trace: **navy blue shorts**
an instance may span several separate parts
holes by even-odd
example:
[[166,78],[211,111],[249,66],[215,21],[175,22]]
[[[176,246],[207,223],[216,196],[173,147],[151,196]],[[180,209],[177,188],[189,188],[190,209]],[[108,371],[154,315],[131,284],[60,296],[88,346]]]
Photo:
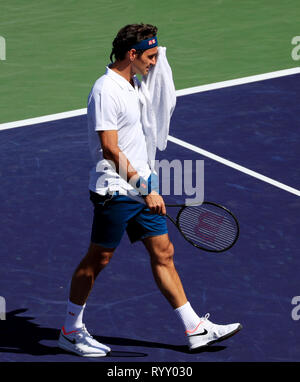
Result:
[[151,214],[148,208],[144,205],[124,195],[108,195],[102,196],[94,192],[90,191],[90,199],[94,206],[94,213],[91,237],[91,242],[107,248],[116,248],[120,242],[125,231],[127,232],[129,238],[132,243],[145,238],[164,234],[168,233],[166,220],[166,216],[162,216],[157,214]]

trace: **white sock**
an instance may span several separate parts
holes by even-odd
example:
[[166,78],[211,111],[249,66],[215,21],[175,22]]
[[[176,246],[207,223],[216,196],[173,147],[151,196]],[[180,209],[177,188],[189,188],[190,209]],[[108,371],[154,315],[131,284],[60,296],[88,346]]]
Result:
[[70,301],[68,301],[67,308],[67,313],[65,321],[64,328],[67,333],[71,331],[80,329],[83,325],[82,320],[84,309],[86,305],[85,303],[83,306],[74,304]]
[[195,312],[191,306],[189,302],[187,302],[187,303],[180,307],[176,309],[175,308],[175,312],[183,324],[185,330],[193,330],[199,324],[200,320],[200,318]]

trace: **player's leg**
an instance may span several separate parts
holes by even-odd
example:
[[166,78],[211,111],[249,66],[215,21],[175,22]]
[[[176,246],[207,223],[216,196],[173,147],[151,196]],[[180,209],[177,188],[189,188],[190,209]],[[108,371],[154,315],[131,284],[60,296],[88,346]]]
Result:
[[238,323],[223,325],[217,325],[208,320],[210,314],[207,314],[203,317],[198,316],[187,299],[179,276],[175,268],[173,259],[174,253],[174,249],[172,244],[169,239],[168,234],[145,238],[144,237],[143,241],[150,255],[152,269],[155,280],[159,288],[171,305],[182,323],[184,327],[189,349],[192,350],[209,345],[215,342],[223,340],[230,337],[239,331],[243,327]]
[[73,275],[71,283],[70,294],[67,309],[67,313],[64,324],[61,330],[58,344],[63,349],[77,354],[82,356],[93,357],[97,357],[106,356],[111,350],[109,347],[95,340],[87,331],[82,321],[84,309],[86,305],[86,301],[93,287],[95,281],[98,275],[105,267],[109,262],[115,249],[107,248],[91,243],[87,253],[80,263],[77,267]]
[[118,206],[112,202],[113,197],[110,195],[102,196],[92,193],[91,198],[94,205],[94,215],[91,236],[91,243],[85,256],[77,267],[72,278],[69,299],[67,306],[67,312],[64,324],[60,333],[59,344],[62,348],[83,356],[105,356],[110,350],[110,348],[96,341],[87,331],[83,322],[83,315],[85,308],[87,299],[93,287],[95,281],[98,275],[105,267],[109,262],[113,254],[114,250],[118,245],[126,227],[125,221],[123,222],[118,213]]
[[160,235],[147,237],[142,240],[149,253],[153,275],[157,285],[172,307],[183,325],[185,330],[190,330],[195,328],[199,323],[201,319],[192,307],[186,296],[182,283],[174,264],[174,247],[169,238],[169,234]]
[[113,255],[115,248],[106,248],[100,245],[91,242],[88,251],[86,255],[82,260],[76,269],[73,275],[71,283],[70,294],[69,300],[74,304],[80,305],[84,305],[93,287],[95,281],[98,275],[108,264]]
[[149,253],[153,275],[157,285],[170,304],[175,309],[185,304],[187,301],[183,286],[177,271],[173,260],[174,252],[174,248],[167,233],[159,236],[148,237],[142,240]]

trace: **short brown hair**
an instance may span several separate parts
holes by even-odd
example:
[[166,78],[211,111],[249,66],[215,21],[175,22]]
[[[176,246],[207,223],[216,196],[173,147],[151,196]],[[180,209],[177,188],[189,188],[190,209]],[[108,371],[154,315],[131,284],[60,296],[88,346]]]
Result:
[[[119,61],[124,59],[126,54],[131,48],[134,45],[145,39],[156,36],[158,28],[155,26],[149,24],[145,24],[141,23],[142,24],[131,24],[127,25],[121,29],[119,31],[112,44],[113,48],[110,57],[111,62],[113,62],[112,58],[115,56],[115,59]],[[145,51],[137,51],[138,54],[141,54]]]

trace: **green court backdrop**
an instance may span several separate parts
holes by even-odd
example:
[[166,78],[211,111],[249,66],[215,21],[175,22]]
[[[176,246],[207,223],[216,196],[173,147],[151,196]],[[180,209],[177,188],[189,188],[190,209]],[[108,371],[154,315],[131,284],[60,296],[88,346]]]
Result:
[[300,34],[300,0],[294,0],[163,0],[153,0],[149,2],[138,0],[87,0],[83,1],[67,0],[0,0],[0,34],[6,41],[6,60],[0,60],[0,123],[52,114],[86,107],[87,96],[93,83],[104,71],[108,63],[111,50],[111,43],[118,30],[126,24],[143,22],[157,25],[159,29],[159,44],[167,47],[167,54],[173,73],[176,89],[179,89],[300,66],[300,61],[294,61],[291,55],[293,47],[291,43],[293,37]]

